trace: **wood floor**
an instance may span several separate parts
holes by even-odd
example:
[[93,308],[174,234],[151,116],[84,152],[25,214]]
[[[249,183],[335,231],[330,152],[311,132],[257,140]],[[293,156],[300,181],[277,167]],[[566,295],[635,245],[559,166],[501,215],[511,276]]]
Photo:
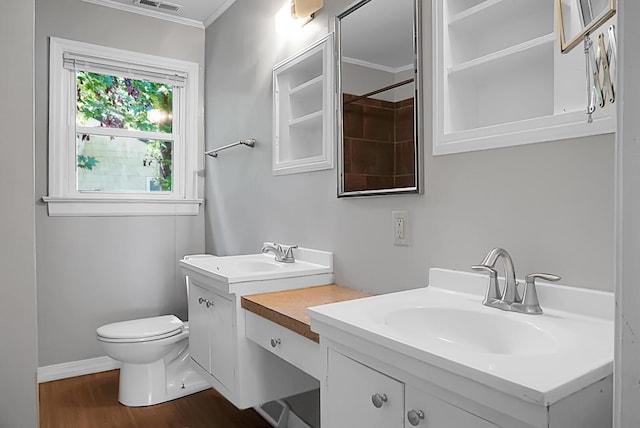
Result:
[[117,399],[119,370],[100,373],[55,381],[40,384],[40,428],[101,428],[106,427],[129,428],[272,428],[252,409],[240,411],[215,391],[211,389],[176,400],[148,407],[127,407],[120,404]]

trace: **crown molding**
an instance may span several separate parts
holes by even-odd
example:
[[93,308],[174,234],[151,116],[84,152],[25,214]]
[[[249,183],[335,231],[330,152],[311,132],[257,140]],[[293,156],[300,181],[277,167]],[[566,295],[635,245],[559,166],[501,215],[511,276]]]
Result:
[[209,26],[226,11],[236,0],[226,0],[223,4],[218,7],[203,23],[205,28]]

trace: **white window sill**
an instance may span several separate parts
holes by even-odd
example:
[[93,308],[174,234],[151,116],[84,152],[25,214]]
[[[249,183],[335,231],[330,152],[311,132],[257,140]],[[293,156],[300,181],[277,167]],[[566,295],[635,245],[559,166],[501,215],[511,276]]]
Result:
[[203,199],[136,199],[126,198],[119,199],[64,197],[51,197],[47,196],[42,198],[48,205],[49,216],[165,216],[188,215],[198,215]]

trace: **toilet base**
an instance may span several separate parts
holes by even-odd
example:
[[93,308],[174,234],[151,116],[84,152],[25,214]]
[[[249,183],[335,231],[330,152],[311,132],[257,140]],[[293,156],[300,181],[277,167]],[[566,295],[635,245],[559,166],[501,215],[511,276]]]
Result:
[[189,366],[188,361],[184,361],[177,367],[171,367],[167,370],[164,359],[148,364],[137,364],[123,363],[120,370],[119,401],[123,405],[132,407],[149,406],[169,401],[211,388],[209,384],[204,380]]

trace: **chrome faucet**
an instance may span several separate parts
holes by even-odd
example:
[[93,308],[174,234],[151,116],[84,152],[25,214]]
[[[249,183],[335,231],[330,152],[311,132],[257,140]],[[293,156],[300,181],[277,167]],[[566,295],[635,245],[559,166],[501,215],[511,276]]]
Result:
[[[556,275],[541,273],[528,274],[525,278],[525,286],[522,299],[518,293],[516,277],[512,259],[508,252],[502,248],[496,247],[489,252],[480,264],[471,266],[473,270],[486,272],[489,276],[489,283],[483,304],[487,306],[496,308],[507,311],[511,311],[529,314],[542,314],[543,312],[539,304],[535,283],[535,279],[539,278],[549,281],[557,281],[562,278]],[[499,258],[503,259],[505,274],[505,285],[501,294],[497,277],[497,272],[494,268],[495,264]]]
[[282,245],[277,243],[269,242],[264,242],[262,249],[262,253],[272,252],[275,257],[275,261],[279,262],[288,263],[295,263],[295,258],[293,254],[293,249],[297,249],[299,247],[296,245]]
[[503,259],[505,274],[505,286],[502,294],[500,300],[507,304],[510,304],[521,300],[517,290],[518,282],[516,281],[515,272],[512,259],[509,253],[503,248],[496,247],[488,253],[480,264],[482,266],[487,266],[493,268],[499,257]]

